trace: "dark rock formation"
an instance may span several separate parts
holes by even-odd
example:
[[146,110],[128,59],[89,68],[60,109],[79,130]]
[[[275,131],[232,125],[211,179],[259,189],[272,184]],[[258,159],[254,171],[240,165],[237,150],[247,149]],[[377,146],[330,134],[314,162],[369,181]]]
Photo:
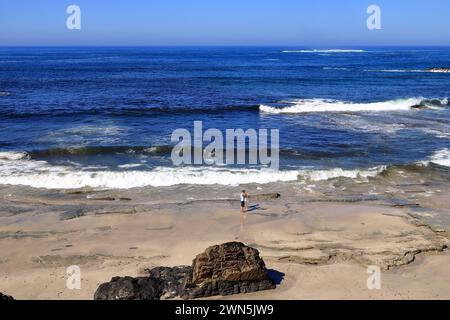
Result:
[[6,295],[0,292],[0,301],[11,301],[15,299],[11,296]]
[[255,249],[238,242],[232,242],[214,246],[209,248],[203,253],[197,256],[193,261],[191,278],[187,278],[183,295],[184,298],[194,298],[218,295],[226,295],[242,293],[246,293],[275,288],[275,284],[267,277],[267,270],[263,261],[259,256],[259,252]]
[[78,218],[85,216],[84,210],[80,208],[76,208],[74,209],[70,209],[60,214],[60,220],[70,220]]
[[232,242],[210,247],[196,257],[193,261],[192,267],[188,266],[168,267],[159,267],[148,270],[150,276],[137,278],[127,277],[115,277],[110,282],[100,285],[93,298],[97,300],[158,300],[162,298],[169,299],[179,296],[186,299],[190,299],[220,295],[227,295],[254,292],[264,290],[273,289],[277,286],[269,276],[264,262],[259,256],[259,251],[238,242]]
[[278,193],[270,193],[266,194],[262,194],[250,195],[249,198],[254,201],[257,200],[270,200],[277,199],[282,196]]
[[162,294],[161,298],[165,299],[169,299],[174,298],[178,296],[182,296],[184,291],[184,286],[187,278],[191,277],[192,271],[192,267],[188,266],[178,266],[173,268],[167,267],[157,267],[147,271],[149,272],[149,276],[160,280],[162,285]]
[[275,289],[275,285],[272,281],[268,279],[269,280],[253,281],[213,281],[205,283],[200,286],[185,287],[186,288],[182,297],[185,299],[191,299],[221,295],[224,296],[243,293],[248,293],[272,289]]
[[94,294],[94,299],[97,300],[159,300],[162,293],[162,289],[163,287],[160,280],[152,277],[141,277],[137,278],[127,277],[113,277],[110,282],[101,284]]
[[192,282],[196,284],[200,284],[206,281],[220,280],[229,281],[265,280],[266,272],[264,261],[259,257],[259,253],[256,249],[246,246],[242,243],[238,242],[231,242],[220,245],[213,246],[208,248],[194,259],[192,267],[193,267]]

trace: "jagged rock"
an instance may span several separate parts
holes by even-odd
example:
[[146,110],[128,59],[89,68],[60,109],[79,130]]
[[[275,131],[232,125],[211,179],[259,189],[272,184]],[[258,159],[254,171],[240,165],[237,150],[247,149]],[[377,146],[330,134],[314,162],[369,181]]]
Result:
[[192,267],[193,269],[192,282],[196,284],[200,284],[206,281],[218,280],[229,281],[264,280],[266,276],[266,271],[264,261],[259,257],[259,253],[256,249],[246,246],[242,243],[238,242],[232,242],[214,246],[208,248],[194,259]]
[[160,280],[162,284],[162,294],[161,298],[168,299],[174,298],[178,296],[182,296],[186,279],[190,277],[192,273],[192,267],[188,266],[178,266],[173,268],[169,267],[157,267],[147,271],[149,272],[149,276]]
[[275,284],[268,276],[264,261],[259,256],[259,251],[238,242],[232,242],[210,247],[194,259],[192,266],[164,267],[158,267],[148,270],[150,276],[137,278],[127,277],[114,277],[110,282],[100,285],[93,298],[97,300],[158,300],[162,298],[169,299],[179,297],[189,299],[219,295],[227,295],[252,292],[276,288]]
[[159,300],[162,293],[162,284],[160,280],[152,277],[140,277],[136,278],[128,277],[113,277],[110,282],[104,283],[99,286],[94,295],[94,300]]
[[275,284],[267,277],[267,270],[263,261],[259,256],[258,250],[247,246],[239,242],[232,242],[210,247],[204,252],[198,255],[193,261],[191,277],[186,279],[186,282],[182,298],[194,298],[218,295],[228,295],[233,294],[246,293],[275,288]]
[[0,292],[0,301],[10,301],[15,299],[11,296],[6,295]]

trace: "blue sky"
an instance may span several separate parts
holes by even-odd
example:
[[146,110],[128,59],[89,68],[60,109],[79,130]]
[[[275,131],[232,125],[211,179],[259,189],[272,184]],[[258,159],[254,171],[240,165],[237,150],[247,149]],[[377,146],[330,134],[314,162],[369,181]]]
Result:
[[[0,0],[0,46],[42,45],[262,45],[322,46],[419,45],[450,45],[450,0],[324,0],[320,1],[304,0],[101,0]],[[372,4],[380,6],[382,13],[382,29],[369,31],[366,26],[367,7]],[[67,14],[65,9],[72,4],[80,5],[81,11],[81,30],[67,30],[66,25]]]

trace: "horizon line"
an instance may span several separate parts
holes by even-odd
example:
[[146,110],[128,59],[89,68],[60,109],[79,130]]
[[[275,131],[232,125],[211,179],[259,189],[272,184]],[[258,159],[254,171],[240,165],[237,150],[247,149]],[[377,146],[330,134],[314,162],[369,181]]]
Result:
[[422,45],[418,44],[412,44],[396,45],[388,44],[366,45],[360,44],[362,45],[313,45],[275,44],[271,45],[265,44],[251,44],[247,45],[241,44],[164,44],[142,45],[129,45],[121,44],[99,45],[82,44],[76,45],[55,45],[51,44],[35,45],[0,45],[0,48],[46,48],[44,47],[53,48],[75,48],[79,47],[106,48],[110,47],[137,48],[167,47],[267,47],[278,48],[282,47],[301,48],[352,48],[358,47],[371,48],[393,47],[398,48],[425,47],[433,47],[450,48],[450,44],[426,44]]

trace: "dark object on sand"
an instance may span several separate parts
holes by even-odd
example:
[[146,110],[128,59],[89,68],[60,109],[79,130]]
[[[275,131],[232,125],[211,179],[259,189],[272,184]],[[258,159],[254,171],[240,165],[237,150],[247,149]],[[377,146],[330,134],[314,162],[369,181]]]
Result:
[[15,299],[11,296],[6,295],[0,292],[0,301],[11,301]]
[[164,299],[169,299],[174,298],[178,296],[182,296],[184,291],[184,286],[187,278],[191,275],[192,271],[192,266],[178,266],[176,267],[157,267],[147,271],[149,272],[149,276],[159,279],[161,282],[162,287],[161,298]]
[[187,279],[182,297],[191,299],[195,298],[219,295],[227,295],[254,292],[263,290],[274,289],[275,285],[267,276],[267,270],[264,262],[259,256],[258,250],[247,246],[239,242],[232,242],[210,247],[196,257],[193,262],[191,277]]
[[258,250],[247,246],[239,242],[231,242],[210,247],[194,259],[192,266],[164,267],[159,267],[148,270],[150,276],[138,278],[124,277],[125,278],[115,277],[110,282],[100,285],[93,298],[97,300],[156,300],[162,298],[169,299],[179,296],[185,299],[190,299],[220,295],[227,295],[254,292],[264,290],[273,289],[277,286],[268,276],[264,261],[260,258]]
[[268,200],[277,199],[281,197],[282,196],[278,193],[270,193],[266,194],[263,194],[251,195],[248,197],[252,200]]
[[162,288],[160,280],[152,277],[140,277],[136,278],[128,277],[113,277],[110,282],[101,284],[94,294],[94,299],[97,300],[159,300],[162,290]]

